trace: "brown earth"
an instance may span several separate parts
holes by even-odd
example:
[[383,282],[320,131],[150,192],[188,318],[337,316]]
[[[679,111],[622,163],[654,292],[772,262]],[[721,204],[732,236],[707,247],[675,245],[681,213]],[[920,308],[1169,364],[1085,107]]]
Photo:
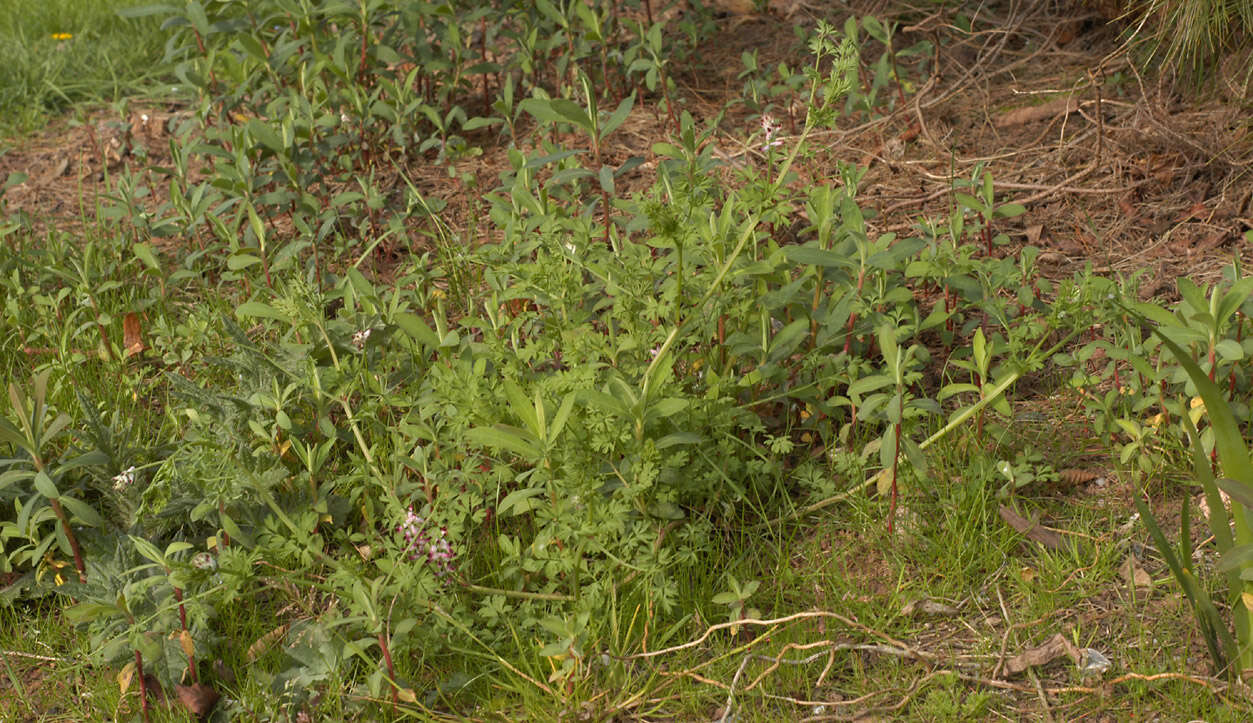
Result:
[[[891,103],[812,139],[819,155],[796,168],[803,179],[838,181],[837,160],[867,166],[860,196],[863,206],[879,210],[871,230],[909,235],[923,218],[946,218],[955,181],[972,178],[980,167],[992,173],[999,201],[1025,204],[1029,213],[999,226],[1013,241],[997,253],[1011,254],[1028,244],[1041,248],[1040,263],[1049,276],[1064,276],[1090,262],[1097,271],[1121,274],[1148,271],[1145,295],[1169,293],[1177,275],[1212,282],[1235,255],[1247,260],[1253,245],[1242,235],[1253,227],[1253,97],[1249,50],[1229,55],[1217,68],[1212,84],[1198,93],[1168,79],[1144,77],[1120,44],[1120,28],[1096,13],[1075,15],[1075,3],[990,4],[972,19],[973,33],[960,32],[954,10],[919,11],[897,3],[869,2],[856,9],[899,24],[892,46],[898,52],[926,39],[936,48],[926,62],[933,72],[916,74],[919,58],[899,58],[900,83],[879,90]],[[18,171],[30,177],[4,197],[10,210],[27,213],[37,227],[74,228],[93,214],[97,198],[115,196],[119,176],[132,173],[153,191],[137,205],[152,209],[168,183],[157,167],[168,164],[170,139],[192,115],[185,109],[134,104],[124,114],[101,109],[81,121],[59,120],[35,136],[8,142],[0,161],[0,179]],[[702,121],[726,110],[716,142],[730,182],[736,168],[764,165],[757,119],[742,102],[741,53],[756,49],[762,68],[783,60],[796,68],[802,52],[794,27],[813,27],[820,3],[774,0],[766,13],[745,13],[747,5],[728,2],[717,33],[686,65],[672,66],[679,93],[676,104]],[[503,145],[487,134],[473,139],[484,154],[457,167],[475,179],[474,189],[418,156],[406,168],[424,193],[447,200],[454,225],[482,212],[477,199],[506,165]],[[674,133],[662,98],[639,104],[605,151],[609,163],[640,155],[647,161],[625,185],[627,192],[644,184],[656,160],[650,145]],[[798,101],[773,111],[792,129],[786,113],[803,113]],[[883,47],[866,40],[863,62],[875,62]]]

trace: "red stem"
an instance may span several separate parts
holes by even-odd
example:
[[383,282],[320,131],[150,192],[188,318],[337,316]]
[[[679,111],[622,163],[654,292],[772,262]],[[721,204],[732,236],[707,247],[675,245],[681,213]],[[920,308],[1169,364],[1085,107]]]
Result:
[[85,566],[80,546],[78,541],[73,531],[68,518],[59,500],[51,499],[49,501],[61,525],[70,545],[74,559],[76,569],[79,575],[80,582],[86,583]]
[[843,350],[844,353],[849,353],[851,348],[851,342],[853,337],[852,332],[857,316],[854,312],[850,315],[846,330],[846,338]]
[[[230,546],[230,536],[223,527],[221,541],[221,546],[225,548]],[[219,502],[219,514],[220,518],[225,516],[224,505],[220,500]]]
[[142,718],[145,723],[148,723],[150,718],[148,697],[147,692],[147,686],[144,673],[141,653],[136,649],[134,653],[136,668],[136,674],[139,680]]
[[[188,633],[187,620],[182,590],[177,587],[173,587],[174,596],[178,604],[181,628],[184,633]],[[193,683],[199,683],[198,669],[195,662],[194,653],[187,653],[189,669]]]
[[386,638],[383,632],[379,632],[377,636],[392,689],[391,696],[394,711],[398,704],[398,691],[395,679],[393,664]]

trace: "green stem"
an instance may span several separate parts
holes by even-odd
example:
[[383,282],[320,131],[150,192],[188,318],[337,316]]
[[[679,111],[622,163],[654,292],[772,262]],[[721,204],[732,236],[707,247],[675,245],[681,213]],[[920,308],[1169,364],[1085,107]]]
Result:
[[574,600],[573,596],[556,593],[539,593],[491,588],[462,582],[462,587],[468,591],[482,594],[497,595],[520,599],[565,602],[570,602]]
[[730,269],[735,260],[743,250],[754,231],[759,221],[759,217],[755,214],[750,216],[742,232],[735,248],[725,261],[710,287],[701,299],[695,306],[694,311],[674,326],[650,364],[644,374],[644,383],[642,389],[642,399],[646,400],[650,391],[656,368],[664,358],[682,329],[686,326],[696,317],[698,312],[717,290]]

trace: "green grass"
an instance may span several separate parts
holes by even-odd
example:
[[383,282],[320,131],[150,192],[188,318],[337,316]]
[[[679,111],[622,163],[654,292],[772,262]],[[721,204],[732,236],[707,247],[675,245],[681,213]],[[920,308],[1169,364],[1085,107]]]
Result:
[[161,65],[166,34],[160,31],[161,18],[154,16],[130,20],[117,16],[117,10],[151,4],[146,0],[6,0],[0,14],[0,135],[23,134],[41,126],[52,116],[76,104],[108,103],[143,91],[168,74]]
[[0,662],[0,719],[51,722],[55,721],[96,720],[138,711],[132,693],[129,703],[120,698],[119,687],[111,675],[99,675],[87,662],[89,651],[86,639],[63,619],[58,602],[46,600],[13,607],[0,605],[0,637],[4,658]]
[[[1025,541],[997,517],[998,462],[1029,443],[1055,465],[1079,464],[1062,445],[1063,436],[1075,450],[1075,430],[1045,427],[1007,430],[990,421],[981,438],[969,427],[929,449],[930,473],[907,487],[896,537],[885,532],[886,502],[857,495],[828,510],[775,526],[727,528],[699,568],[678,587],[675,613],[663,617],[646,598],[623,598],[591,623],[587,666],[563,689],[532,639],[519,638],[496,649],[518,674],[483,649],[465,649],[437,661],[398,661],[398,673],[435,697],[418,701],[428,706],[529,720],[550,720],[564,713],[601,717],[662,713],[682,719],[712,719],[726,704],[732,680],[737,721],[785,721],[817,712],[788,700],[859,699],[903,720],[969,720],[1044,714],[1031,693],[1002,690],[956,676],[946,655],[957,654],[980,664],[968,673],[986,676],[998,657],[1014,655],[1060,633],[1115,660],[1115,675],[1187,671],[1195,662],[1179,651],[1196,650],[1195,624],[1171,582],[1131,594],[1118,570],[1128,554],[1116,533],[1128,510],[1028,486],[1015,502],[1026,513],[1047,516],[1055,527],[1084,532],[1071,549],[1053,551]],[[158,411],[139,403],[158,382],[154,368],[99,359],[99,332],[85,308],[68,298],[54,302],[58,288],[93,289],[113,344],[120,347],[120,317],[142,306],[153,353],[174,362],[185,347],[199,356],[220,352],[220,320],[231,314],[222,289],[190,283],[149,304],[132,281],[139,267],[120,238],[103,227],[84,240],[59,234],[27,239],[0,253],[0,272],[21,274],[33,300],[18,316],[23,335],[0,344],[0,367],[10,379],[23,380],[35,362],[20,347],[56,348],[61,372],[77,389],[133,422],[123,443],[135,448],[160,446],[168,432]],[[136,695],[120,696],[115,671],[87,664],[89,637],[64,619],[59,602],[47,598],[0,611],[0,649],[11,652],[0,675],[0,707],[42,722],[136,715]],[[223,618],[224,666],[237,679],[214,683],[227,699],[219,715],[261,716],[299,709],[327,719],[354,719],[386,703],[360,700],[360,692],[326,679],[309,683],[324,694],[305,701],[300,691],[276,694],[273,680],[291,663],[279,642],[251,658],[247,649],[293,617],[265,599],[236,600],[240,610]],[[1091,713],[1159,712],[1215,721],[1241,718],[1204,688],[1184,681],[1128,681],[1106,696],[1064,694],[1052,700],[1056,719]],[[833,611],[865,627],[850,627],[835,619],[806,618],[778,625],[716,631],[703,644],[654,657],[631,659],[645,649],[653,651],[698,640],[710,626],[726,622],[727,609],[710,601],[727,587],[728,575],[762,584],[748,603],[770,619],[813,611]],[[935,663],[861,650],[840,653],[820,684],[826,657],[767,670],[773,658],[801,661],[825,641],[863,645],[883,643],[884,635],[942,659]],[[1091,685],[1065,660],[1039,670],[1041,685],[1052,687]],[[924,598],[955,606],[952,615],[910,615],[905,607]],[[188,720],[176,705],[158,708],[154,720]],[[63,383],[52,391],[63,407],[73,409],[74,391]],[[308,597],[298,619],[328,603]],[[1032,679],[1021,676],[1009,682],[1030,687]]]

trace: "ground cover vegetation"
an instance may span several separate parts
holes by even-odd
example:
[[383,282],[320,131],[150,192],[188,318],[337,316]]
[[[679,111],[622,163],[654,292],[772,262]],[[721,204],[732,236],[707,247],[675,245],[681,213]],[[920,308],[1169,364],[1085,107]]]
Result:
[[111,0],[107,2],[79,2],[75,0],[11,0],[0,15],[0,108],[5,109],[0,121],[0,132],[6,136],[28,132],[43,125],[50,116],[87,104],[113,101],[140,92],[169,94],[171,89],[154,86],[161,72],[165,38],[158,17],[139,21],[118,16],[117,9],[146,4],[139,0]]
[[[1000,109],[1002,129],[1078,114],[1090,127],[1037,150],[1062,164],[1082,154],[1081,170],[1003,181],[1006,159],[950,148],[936,192],[914,190],[912,203],[882,196],[908,143],[945,136],[935,109],[1013,44],[1025,64],[1058,43],[1013,6],[990,19],[958,4],[841,15],[798,2],[753,6],[655,2],[192,2],[119,9],[164,48],[159,103],[125,100],[112,126],[91,120],[74,204],[30,204],[43,180],[14,169],[0,237],[5,398],[0,417],[0,540],[4,540],[3,707],[26,719],[840,719],[871,715],[933,720],[1141,713],[1242,720],[1251,708],[1244,674],[1253,669],[1253,464],[1249,459],[1253,284],[1240,253],[1252,240],[1237,143],[1211,155],[1195,145],[1162,163],[1219,178],[1238,204],[1204,251],[1221,262],[1163,287],[1149,264],[1097,254],[1060,272],[1031,205],[1118,164],[1119,130],[1146,82],[1124,51],[1108,68],[1109,98],[1091,72],[1074,82],[1097,97]],[[783,29],[784,51],[754,45],[736,53],[719,106],[699,102],[709,39],[756,22]],[[867,128],[882,134],[873,152],[844,145]],[[957,73],[941,59],[984,43]],[[1176,171],[1146,164],[1137,189]],[[1202,213],[1190,197],[1171,231]]]

